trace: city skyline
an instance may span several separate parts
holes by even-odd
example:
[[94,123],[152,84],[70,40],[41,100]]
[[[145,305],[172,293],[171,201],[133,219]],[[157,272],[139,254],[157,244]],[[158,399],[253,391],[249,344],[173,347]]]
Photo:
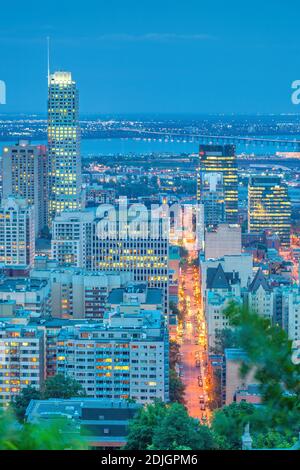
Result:
[[[147,451],[147,465],[197,464],[200,450],[300,450],[300,114],[271,112],[271,108],[295,110],[300,99],[300,59],[292,60],[297,51],[297,15],[278,0],[248,5],[232,0],[210,4],[198,0],[153,2],[87,0],[84,5],[54,0],[47,6],[34,0],[30,9],[17,0],[16,4],[3,6],[5,21],[0,36],[0,52],[5,49],[0,68],[0,424],[0,449],[119,451],[113,463],[134,464],[135,458],[122,461],[122,450]],[[42,114],[29,113],[37,106]]]

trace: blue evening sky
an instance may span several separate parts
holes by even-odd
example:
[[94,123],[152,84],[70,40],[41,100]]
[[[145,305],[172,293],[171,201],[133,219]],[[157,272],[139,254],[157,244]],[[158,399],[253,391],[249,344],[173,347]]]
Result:
[[300,78],[300,0],[213,0],[96,0],[72,1],[66,0],[36,1],[4,0],[0,7],[0,80],[5,80],[7,87],[7,106],[0,106],[0,112],[46,112],[46,36],[51,36],[51,70],[71,70],[80,90],[81,113],[214,113],[299,112],[300,107],[291,104],[291,82]]

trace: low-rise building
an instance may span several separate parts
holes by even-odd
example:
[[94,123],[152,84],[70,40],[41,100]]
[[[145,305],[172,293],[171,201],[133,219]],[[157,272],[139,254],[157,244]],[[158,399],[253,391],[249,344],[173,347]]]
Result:
[[66,418],[74,424],[73,430],[78,433],[78,438],[83,441],[91,448],[122,448],[126,443],[129,424],[139,410],[142,405],[124,400],[114,400],[81,398],[64,399],[32,400],[31,401],[26,411],[26,419],[28,423],[40,423],[46,421]]
[[209,291],[206,300],[205,308],[205,312],[207,327],[208,342],[209,350],[214,350],[216,343],[216,339],[218,335],[222,330],[230,328],[229,321],[227,317],[224,312],[229,306],[231,302],[239,303],[241,306],[242,302],[241,297],[233,295],[232,292],[227,292],[223,294],[217,293],[219,292]]
[[16,308],[21,308],[43,316],[48,316],[51,312],[51,294],[49,282],[44,279],[16,278],[5,278],[0,281],[0,301],[15,301],[16,305]]
[[209,268],[217,268],[220,263],[225,273],[226,272],[237,272],[241,283],[241,288],[247,287],[249,283],[253,277],[253,258],[251,254],[243,253],[240,255],[225,256],[219,259],[207,260],[200,258],[201,285],[202,291],[204,294],[206,289],[207,277],[207,272]]
[[255,369],[251,369],[250,372],[243,377],[241,374],[241,367],[243,362],[247,364],[247,355],[242,349],[225,349],[222,376],[222,400],[224,405],[228,405],[234,402],[236,402],[241,392],[247,390],[250,385],[259,385],[255,377]]
[[118,308],[120,312],[136,313],[140,313],[140,310],[163,310],[163,294],[162,289],[148,287],[147,282],[130,282],[125,287],[113,289],[110,293],[107,300],[107,307],[109,310]]
[[273,322],[274,306],[274,298],[273,291],[268,282],[261,269],[259,269],[256,274],[253,280],[250,284],[248,288],[248,305],[250,310],[255,312],[262,316],[268,317]]

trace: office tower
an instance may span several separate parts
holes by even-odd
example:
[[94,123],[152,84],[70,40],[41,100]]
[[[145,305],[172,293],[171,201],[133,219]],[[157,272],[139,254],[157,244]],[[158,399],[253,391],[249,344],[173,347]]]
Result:
[[49,224],[53,220],[54,216],[66,209],[74,210],[80,208],[81,183],[80,131],[78,118],[79,108],[79,98],[76,84],[72,79],[71,72],[56,72],[49,77],[48,112],[48,144],[49,166],[50,172],[49,177],[50,189],[49,212]]
[[242,249],[242,244],[241,227],[238,225],[220,224],[219,226],[206,228],[205,233],[205,259],[217,259],[227,255],[241,255]]
[[71,376],[81,383],[87,395],[94,398],[125,399],[131,398],[140,403],[148,403],[158,399],[168,402],[169,394],[169,361],[168,334],[163,316],[160,311],[147,311],[143,310],[139,313],[129,314],[116,312],[108,315],[103,324],[78,325],[71,328],[63,328],[58,336],[57,345],[57,373]]
[[288,193],[287,185],[283,183],[280,177],[272,176],[254,176],[249,178],[248,191],[248,228],[249,232],[261,232],[265,230],[269,230],[278,235],[282,246],[290,246],[291,214],[291,205]]
[[34,211],[33,206],[28,206],[26,200],[18,197],[8,197],[2,201],[0,208],[0,263],[10,266],[33,266],[34,261],[35,249]]
[[[169,284],[168,261],[169,240],[163,231],[163,224],[162,219],[157,220],[157,229],[152,230],[150,221],[144,233],[137,234],[124,234],[123,223],[119,219],[118,213],[115,227],[110,235],[98,236],[98,227],[105,218],[96,217],[96,209],[91,208],[80,211],[66,211],[56,217],[53,223],[53,235],[51,246],[52,258],[58,261],[62,266],[67,264],[95,271],[128,272],[132,273],[134,281],[147,281],[150,287],[162,288],[164,297],[164,309],[167,314],[169,294],[168,289]],[[156,226],[155,221],[152,226]]]
[[203,183],[203,179],[202,175],[206,173],[214,173],[221,174],[223,179],[223,183],[225,219],[226,223],[235,224],[238,220],[238,187],[237,162],[235,152],[235,147],[231,145],[200,145],[199,154],[199,170],[197,182],[197,197],[198,203],[202,203],[202,198],[205,198],[205,191],[206,187]]
[[41,145],[32,145],[26,140],[21,140],[15,145],[9,146],[4,148],[2,157],[3,185],[3,199],[12,196],[19,196],[25,199],[29,205],[34,206],[35,218],[35,234],[37,238],[40,235],[43,228],[47,227],[48,205],[48,193],[47,189],[48,183],[48,160],[46,147]]
[[8,406],[13,398],[21,392],[24,388],[31,387],[39,390],[45,378],[44,355],[45,346],[44,343],[44,332],[36,328],[22,325],[13,325],[2,323],[0,326],[0,353],[1,363],[0,386],[0,406]]
[[[111,236],[99,236],[98,232],[98,225],[106,218],[100,219],[96,219],[95,230],[93,238],[93,270],[127,272],[133,273],[133,280],[139,282],[146,281],[150,287],[162,289],[163,293],[164,310],[166,314],[169,308],[169,240],[164,231],[164,226],[165,219],[159,219],[148,222],[140,233],[124,233],[123,230],[124,225],[117,214],[115,227],[112,231]],[[128,221],[127,227],[133,222]],[[155,225],[156,229],[152,229]]]
[[201,202],[204,206],[204,220],[205,226],[216,226],[219,224],[224,222],[225,218],[224,186],[223,181],[223,177],[221,173],[200,173],[202,193],[201,198]]
[[61,265],[70,265],[88,269],[92,269],[92,235],[95,222],[95,212],[92,208],[87,210],[66,211],[55,217],[52,226],[52,235],[51,248],[52,258],[57,261]]
[[116,271],[120,272],[125,271],[133,273],[134,281],[147,281],[150,287],[159,288],[163,290],[165,312],[168,312],[169,284],[168,261],[168,240],[164,239],[151,239],[147,240],[139,239],[131,239],[123,240],[113,239],[111,240],[96,240],[94,253],[95,269],[105,271]]

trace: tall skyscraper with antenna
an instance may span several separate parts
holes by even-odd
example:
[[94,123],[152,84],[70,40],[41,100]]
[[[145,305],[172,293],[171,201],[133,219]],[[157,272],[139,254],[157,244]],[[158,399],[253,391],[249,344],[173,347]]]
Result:
[[78,90],[70,72],[59,71],[52,74],[48,70],[48,135],[49,177],[50,194],[49,203],[49,221],[50,225],[55,216],[65,210],[77,210],[81,205],[81,163],[80,144],[79,109],[79,97]]

